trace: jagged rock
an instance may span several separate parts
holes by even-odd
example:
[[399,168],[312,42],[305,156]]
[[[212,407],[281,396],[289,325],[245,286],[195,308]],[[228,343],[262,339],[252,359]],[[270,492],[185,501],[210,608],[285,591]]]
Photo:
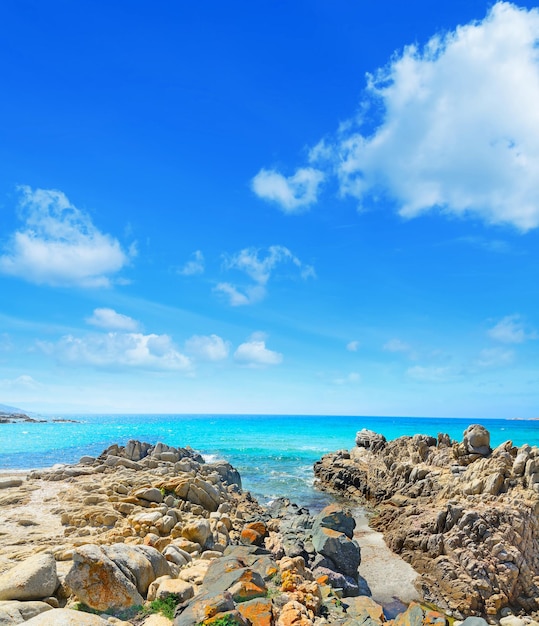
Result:
[[39,600],[52,595],[57,588],[59,583],[56,570],[56,563],[52,554],[38,554],[27,559],[0,575],[0,600]]
[[363,429],[357,432],[355,442],[358,447],[363,448],[374,451],[378,451],[384,447],[387,441],[384,436],[373,431],[367,429]]
[[320,526],[314,530],[312,539],[313,545],[317,553],[321,554],[331,560],[335,564],[339,571],[348,576],[357,577],[358,568],[360,563],[360,547],[356,541],[347,537],[344,533]]
[[344,509],[335,503],[326,507],[315,517],[313,525],[313,531],[316,531],[320,527],[328,528],[345,534],[349,538],[352,540],[356,523],[350,511]]
[[495,615],[507,605],[529,615],[539,609],[539,543],[539,448],[527,446],[516,449],[509,440],[491,451],[489,433],[483,426],[473,425],[466,429],[462,443],[451,442],[447,436],[439,435],[437,439],[420,435],[399,438],[378,449],[354,448],[348,458],[339,451],[324,457],[314,465],[319,486],[354,500],[367,499],[377,507],[377,513],[370,524],[382,532],[389,547],[412,565],[420,575],[417,585],[425,599],[451,611],[458,617],[474,614]]

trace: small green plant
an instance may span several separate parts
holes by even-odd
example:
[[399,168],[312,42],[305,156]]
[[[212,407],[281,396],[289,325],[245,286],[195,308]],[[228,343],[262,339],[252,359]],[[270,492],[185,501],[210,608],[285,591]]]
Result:
[[[237,623],[233,616],[226,614],[218,618],[211,621],[211,626],[237,626]],[[203,626],[208,622],[201,622],[196,626]]]
[[143,608],[143,613],[150,614],[159,613],[171,620],[173,619],[176,608],[179,603],[179,598],[177,594],[170,594],[163,598],[154,600],[148,605]]

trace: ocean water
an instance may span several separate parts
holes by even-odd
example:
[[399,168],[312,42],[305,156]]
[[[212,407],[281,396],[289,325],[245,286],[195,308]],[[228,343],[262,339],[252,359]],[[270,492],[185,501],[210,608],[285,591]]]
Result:
[[24,423],[0,425],[0,470],[44,468],[59,463],[75,463],[85,454],[96,456],[113,443],[125,444],[130,438],[155,443],[160,441],[173,446],[190,446],[203,454],[208,461],[219,459],[227,460],[240,471],[244,488],[249,490],[263,503],[282,495],[314,510],[321,508],[330,498],[313,487],[313,463],[325,453],[355,446],[355,433],[364,427],[383,434],[389,439],[403,435],[448,433],[452,439],[461,441],[463,432],[470,424],[481,423],[489,430],[493,447],[509,439],[516,445],[524,444],[539,445],[539,420],[489,420],[394,417],[219,415],[68,415],[68,419],[75,419],[79,423]]

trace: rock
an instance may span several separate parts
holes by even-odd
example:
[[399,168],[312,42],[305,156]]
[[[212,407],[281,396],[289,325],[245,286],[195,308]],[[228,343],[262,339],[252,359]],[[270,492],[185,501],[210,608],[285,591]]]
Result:
[[490,443],[490,434],[487,429],[480,425],[475,424],[468,427],[464,432],[464,439],[463,441],[465,449],[470,453],[481,454],[479,455],[486,456],[491,452]]
[[88,544],[76,549],[73,555],[73,564],[65,579],[65,584],[81,602],[94,609],[104,611],[111,609],[124,609],[143,604],[144,600],[133,581],[134,575],[128,572],[124,573],[106,554],[104,550],[96,545]]
[[373,431],[367,429],[363,429],[357,432],[355,442],[356,446],[370,450],[375,451],[382,449],[385,445],[387,440],[384,436]]
[[182,530],[182,536],[188,540],[197,543],[202,547],[206,546],[211,536],[211,529],[209,521],[205,519],[198,519],[189,524],[184,526]]
[[156,595],[156,599],[163,599],[170,595],[174,595],[178,598],[178,603],[183,603],[190,599],[194,596],[194,586],[180,579],[165,579],[159,586]]
[[317,553],[321,554],[331,560],[342,573],[357,578],[359,563],[360,565],[360,549],[357,542],[347,537],[344,533],[320,526],[313,532],[312,543]]
[[174,626],[193,626],[201,623],[212,617],[235,609],[235,604],[229,594],[219,594],[210,598],[195,598],[181,614],[174,619]]
[[356,523],[352,515],[349,510],[345,510],[336,504],[331,504],[323,509],[314,519],[313,530],[315,530],[319,527],[328,528],[345,534],[349,538],[352,540]]
[[484,619],[480,617],[473,616],[469,616],[462,622],[460,626],[489,626],[487,621]]
[[103,546],[102,549],[106,556],[114,562],[120,569],[125,576],[134,583],[140,594],[145,595],[149,585],[158,577],[171,574],[169,565],[165,557],[154,548],[147,546],[131,546],[124,544],[115,544],[111,546]]
[[15,601],[0,601],[0,626],[8,626],[12,624],[17,624],[22,623],[43,612],[51,610],[53,609],[48,603],[39,601],[29,601],[25,602]]
[[446,619],[444,615],[436,611],[425,608],[418,603],[412,602],[404,613],[397,615],[393,622],[394,626],[446,626]]
[[23,480],[19,478],[0,478],[0,489],[10,488],[15,487],[19,487],[23,484]]
[[33,626],[111,626],[111,622],[97,615],[69,609],[53,609],[53,610],[42,613],[24,623]]
[[252,624],[254,626],[272,626],[273,622],[272,602],[271,599],[263,598],[258,598],[244,602],[238,605],[238,610],[247,622]]
[[133,494],[138,498],[145,500],[149,502],[154,502],[159,504],[163,502],[163,494],[160,489],[155,487],[150,488],[146,488],[138,490]]
[[0,600],[38,600],[53,595],[59,583],[56,570],[56,563],[52,554],[45,553],[33,556],[22,562],[0,575]]

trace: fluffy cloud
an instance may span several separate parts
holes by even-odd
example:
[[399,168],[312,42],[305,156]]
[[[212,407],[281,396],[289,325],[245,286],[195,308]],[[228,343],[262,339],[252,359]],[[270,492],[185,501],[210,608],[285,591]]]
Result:
[[86,322],[92,325],[109,330],[137,331],[139,327],[139,323],[128,316],[118,313],[112,309],[108,308],[96,308],[93,312],[92,316],[86,319]]
[[[402,216],[412,218],[432,210],[455,215],[479,218],[489,224],[509,224],[523,231],[539,226],[539,111],[534,104],[539,102],[539,10],[520,8],[508,2],[497,2],[485,18],[433,37],[421,48],[412,44],[393,57],[388,65],[367,76],[367,86],[359,116],[341,125],[336,136],[322,141],[310,151],[310,162],[336,177],[341,195],[355,197],[361,206],[390,198]],[[266,178],[287,188],[276,171]],[[273,199],[280,197],[275,191]]]
[[38,346],[42,351],[55,357],[59,362],[71,365],[87,365],[106,368],[117,367],[129,367],[153,370],[188,370],[191,365],[190,359],[178,351],[170,337],[166,335],[131,333],[110,332],[108,333],[96,333],[81,337],[66,335],[56,343],[39,342]]
[[346,349],[351,352],[357,352],[359,348],[360,344],[360,342],[356,340],[352,341],[351,341],[347,344]]
[[10,239],[4,254],[0,258],[0,272],[19,277],[34,283],[58,286],[106,287],[111,284],[111,275],[116,274],[129,262],[129,254],[124,251],[118,241],[109,235],[101,233],[93,224],[89,216],[72,205],[61,191],[38,189],[34,191],[29,186],[21,186],[20,214],[24,222],[23,228],[14,233]]
[[319,188],[325,177],[324,172],[311,167],[299,168],[293,176],[286,177],[274,170],[261,169],[252,181],[252,189],[261,198],[277,203],[285,213],[298,213],[317,201]]
[[188,353],[201,360],[216,361],[222,360],[227,358],[229,353],[230,345],[220,337],[214,334],[207,336],[200,336],[196,335],[187,340],[185,344],[185,351]]
[[283,354],[270,350],[266,348],[265,335],[256,332],[247,342],[240,344],[234,354],[234,359],[238,362],[245,365],[253,367],[271,365],[279,365],[283,360]]
[[279,245],[269,246],[266,251],[255,248],[246,248],[233,255],[225,257],[223,265],[225,270],[237,270],[247,275],[255,283],[245,286],[240,286],[227,282],[220,283],[215,287],[215,291],[225,294],[229,299],[229,303],[233,306],[253,304],[263,299],[266,294],[266,285],[278,266],[291,265],[295,273],[304,279],[316,276],[313,266],[303,264],[288,248]]
[[517,314],[513,314],[505,317],[496,324],[495,326],[488,330],[488,335],[493,339],[500,342],[510,344],[515,344],[522,343],[530,339],[537,339],[538,336],[536,331],[532,329],[527,329],[521,316]]
[[205,262],[203,254],[199,249],[191,255],[192,257],[183,267],[178,270],[178,273],[185,276],[189,276],[201,274],[205,271]]

